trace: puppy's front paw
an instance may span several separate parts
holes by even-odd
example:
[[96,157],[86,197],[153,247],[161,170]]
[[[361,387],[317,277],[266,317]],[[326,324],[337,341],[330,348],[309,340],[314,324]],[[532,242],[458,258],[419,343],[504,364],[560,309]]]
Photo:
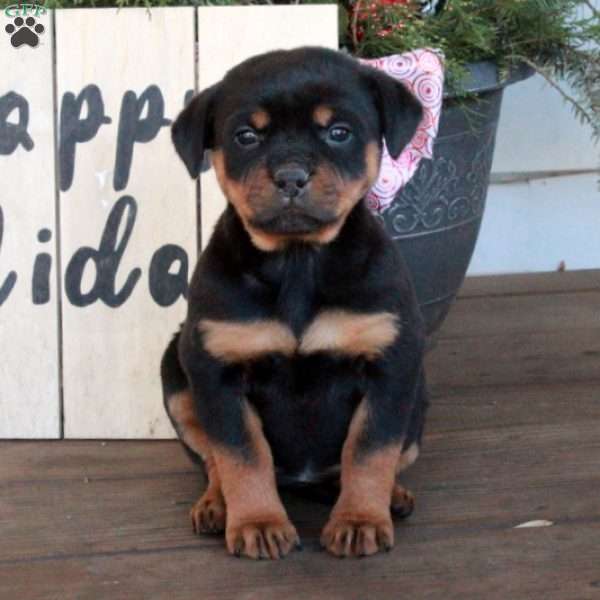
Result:
[[218,533],[225,530],[226,516],[226,509],[224,501],[221,495],[212,494],[207,492],[197,501],[190,511],[191,522],[195,533]]
[[292,549],[301,547],[299,537],[294,526],[287,518],[274,517],[247,521],[227,526],[226,535],[226,540],[228,551],[236,556],[245,556],[255,559],[269,558],[278,559],[287,555]]
[[373,517],[367,514],[342,514],[331,516],[321,535],[321,545],[334,555],[340,557],[359,557],[371,555],[381,551],[389,551],[394,545],[394,531],[391,518],[381,517]]

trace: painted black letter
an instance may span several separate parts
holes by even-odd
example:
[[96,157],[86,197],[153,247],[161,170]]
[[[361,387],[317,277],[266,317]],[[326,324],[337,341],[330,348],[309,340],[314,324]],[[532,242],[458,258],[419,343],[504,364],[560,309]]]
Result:
[[[115,290],[118,267],[134,227],[137,211],[136,201],[130,196],[122,196],[115,204],[110,213],[102,236],[98,250],[85,246],[76,251],[68,265],[65,276],[65,291],[70,302],[76,306],[83,307],[91,304],[100,299],[107,305],[114,308],[123,304],[128,298],[141,275],[141,269],[136,268],[131,271],[120,291]],[[89,260],[95,263],[96,273],[94,284],[88,293],[82,292],[81,287],[84,270]],[[125,225],[121,240],[117,239],[122,219],[127,210]]]
[[[121,191],[127,186],[132,162],[134,142],[146,143],[154,139],[161,127],[169,125],[171,121],[164,118],[164,101],[160,89],[155,85],[150,85],[141,95],[138,100],[134,91],[127,91],[124,95],[121,106],[113,182],[114,190]],[[147,106],[147,116],[141,120],[140,116]]]
[[[46,253],[39,253],[35,259],[32,278],[32,295],[33,303],[37,305],[47,303],[50,299],[50,273],[52,262],[52,258],[50,254]],[[50,229],[44,228],[39,230],[38,235],[39,242],[44,243],[50,241],[52,235]]]
[[[159,248],[154,254],[151,260],[149,271],[149,288],[152,297],[157,304],[164,307],[172,305],[181,296],[187,298],[188,257],[184,249],[179,246],[172,244],[168,244]],[[171,273],[170,268],[175,262],[179,262],[179,270],[175,273]]]
[[[100,89],[92,84],[85,87],[76,99],[73,93],[68,92],[63,95],[60,119],[59,159],[60,169],[60,188],[62,192],[69,189],[72,183],[74,170],[76,144],[86,142],[93,138],[102,124],[111,123],[111,119],[104,115],[104,106]],[[84,102],[87,102],[88,114],[84,120],[80,118]]]
[[[29,152],[34,146],[34,143],[27,131],[29,116],[29,106],[27,100],[22,96],[12,91],[0,97],[0,155],[9,155],[13,153],[20,144]],[[11,112],[18,109],[19,119],[17,124],[9,123],[8,118]]]
[[[10,271],[4,281],[0,286],[0,307],[8,297],[12,290],[15,284],[17,277],[16,271]],[[3,232],[4,219],[3,218],[3,211],[0,205],[0,251],[2,246]]]

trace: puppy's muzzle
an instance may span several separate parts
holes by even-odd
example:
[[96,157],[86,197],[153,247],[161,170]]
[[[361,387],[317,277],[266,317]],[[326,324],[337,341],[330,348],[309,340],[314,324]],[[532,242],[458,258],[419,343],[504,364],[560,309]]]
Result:
[[311,195],[311,174],[302,167],[289,164],[277,169],[272,175],[275,191],[274,201],[268,209],[264,209],[254,215],[251,221],[252,225],[268,233],[287,235],[299,235],[313,233],[335,222],[337,217],[332,211],[320,206]]

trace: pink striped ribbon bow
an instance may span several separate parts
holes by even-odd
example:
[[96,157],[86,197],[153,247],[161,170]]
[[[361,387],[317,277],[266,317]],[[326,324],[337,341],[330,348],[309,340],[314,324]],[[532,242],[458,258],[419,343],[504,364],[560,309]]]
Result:
[[419,49],[410,52],[373,59],[362,59],[361,62],[382,70],[404,84],[423,106],[423,117],[411,141],[396,159],[391,158],[384,141],[381,166],[378,179],[367,195],[367,203],[372,212],[382,212],[389,207],[397,193],[413,176],[422,158],[431,159],[433,156],[433,145],[438,131],[439,121],[442,106],[444,77],[443,60],[441,53],[431,49]]

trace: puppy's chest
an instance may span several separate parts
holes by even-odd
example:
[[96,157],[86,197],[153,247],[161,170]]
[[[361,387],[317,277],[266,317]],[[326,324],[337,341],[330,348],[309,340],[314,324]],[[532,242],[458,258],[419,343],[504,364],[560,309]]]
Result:
[[[368,306],[361,309],[352,308],[352,289],[346,285],[340,286],[334,272],[325,277],[315,257],[310,254],[298,252],[265,266],[259,277],[255,275],[245,275],[247,289],[252,293],[252,305],[257,308],[253,314],[238,318],[215,320],[203,318],[198,325],[203,337],[204,348],[213,356],[226,363],[252,363],[267,357],[280,357],[291,363],[303,365],[307,357],[332,357],[353,360],[359,358],[373,360],[381,356],[400,334],[399,315],[383,310],[370,310]],[[341,295],[338,288],[348,290]]]

